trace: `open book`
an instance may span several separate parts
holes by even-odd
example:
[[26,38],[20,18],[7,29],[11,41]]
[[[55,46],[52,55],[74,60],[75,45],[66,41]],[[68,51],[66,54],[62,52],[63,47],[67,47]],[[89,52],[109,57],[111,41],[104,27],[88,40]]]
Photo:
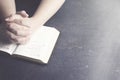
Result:
[[3,51],[10,54],[11,55],[16,56],[14,57],[19,57],[30,61],[34,61],[38,62],[42,63],[41,62],[46,64],[46,62],[47,64],[51,55],[56,42],[60,32],[56,29],[52,27],[43,26],[41,27],[32,35],[30,40],[27,44],[23,45],[9,44],[1,42],[0,43],[0,51]]

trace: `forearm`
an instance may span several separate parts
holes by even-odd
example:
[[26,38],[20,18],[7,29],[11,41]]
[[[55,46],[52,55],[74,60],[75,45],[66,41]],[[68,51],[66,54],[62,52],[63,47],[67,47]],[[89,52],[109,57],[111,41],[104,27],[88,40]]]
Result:
[[55,14],[62,5],[63,4],[65,0],[42,0],[40,5],[39,6],[37,10],[33,16],[32,18],[35,22],[36,23],[40,24],[38,25],[43,25]]
[[0,0],[0,12],[1,14],[0,15],[2,19],[3,19],[12,15],[16,13],[15,0]]

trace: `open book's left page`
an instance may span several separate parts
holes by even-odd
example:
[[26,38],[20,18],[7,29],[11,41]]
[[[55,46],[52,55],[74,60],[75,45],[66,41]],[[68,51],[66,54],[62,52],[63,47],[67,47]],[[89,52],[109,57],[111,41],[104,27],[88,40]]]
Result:
[[6,52],[7,53],[11,55],[12,55],[12,54],[15,50],[17,47],[17,45],[13,44],[8,44],[1,42],[0,43],[0,51]]

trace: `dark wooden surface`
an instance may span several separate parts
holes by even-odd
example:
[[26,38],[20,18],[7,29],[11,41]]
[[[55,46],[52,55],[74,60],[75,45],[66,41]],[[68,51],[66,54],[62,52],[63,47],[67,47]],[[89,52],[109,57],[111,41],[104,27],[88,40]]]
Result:
[[[45,65],[32,63],[29,62],[16,59],[9,56],[4,55],[0,54],[0,80],[119,80],[120,70],[120,64],[119,60],[120,56],[119,51],[120,45],[120,1],[118,0],[66,0],[65,4],[52,19],[50,19],[46,25],[55,27],[62,32],[61,33],[61,34],[58,41],[56,46],[50,59],[49,64]],[[18,3],[18,10],[24,9],[28,11],[32,16],[33,10],[34,12],[36,5],[34,4],[38,4],[37,0],[33,1],[34,0],[27,0],[24,4],[21,2],[25,0],[19,0]],[[24,6],[21,9],[20,6]],[[30,6],[28,7],[25,6]]]

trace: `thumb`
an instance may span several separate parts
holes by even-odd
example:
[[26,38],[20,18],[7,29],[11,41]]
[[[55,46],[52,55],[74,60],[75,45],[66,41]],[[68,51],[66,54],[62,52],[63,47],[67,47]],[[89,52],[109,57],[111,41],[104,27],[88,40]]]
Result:
[[[9,17],[5,19],[5,21],[10,22],[14,21],[15,19],[21,19],[21,17],[20,16],[22,16],[23,18],[28,18],[30,16],[26,13],[26,11],[23,10],[22,11],[18,11],[16,14],[18,15],[12,15]],[[19,16],[18,16],[19,15]]]
[[25,10],[21,10],[23,11],[18,11],[17,14],[18,14],[25,18],[29,17],[29,16]]

